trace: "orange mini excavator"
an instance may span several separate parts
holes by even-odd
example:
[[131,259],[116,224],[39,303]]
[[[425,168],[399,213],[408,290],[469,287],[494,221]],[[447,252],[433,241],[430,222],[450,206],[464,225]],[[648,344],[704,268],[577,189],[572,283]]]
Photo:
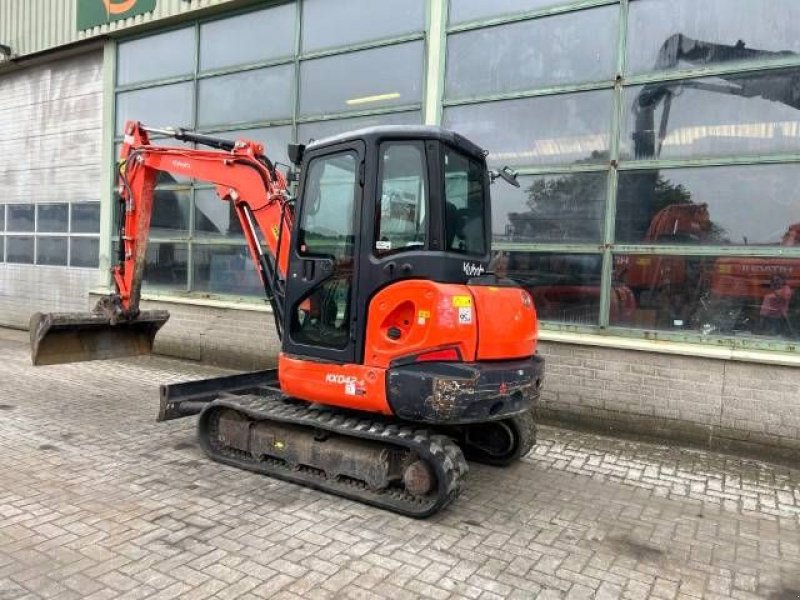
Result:
[[[120,255],[112,274],[116,292],[102,298],[91,314],[35,314],[30,321],[33,364],[52,364],[151,352],[155,332],[169,319],[166,311],[139,311],[139,305],[156,181],[161,171],[214,184],[219,198],[230,205],[260,275],[282,343],[277,369],[162,386],[159,421],[198,414],[199,444],[212,459],[340,495],[415,517],[432,515],[457,497],[470,460],[505,466],[527,453],[536,441],[531,412],[543,379],[543,360],[536,354],[537,320],[531,295],[513,282],[488,271],[490,256],[490,182],[499,177],[516,185],[510,170],[488,171],[484,151],[458,134],[435,127],[380,127],[367,129],[288,148],[296,169],[280,172],[256,142],[219,139],[180,130],[148,129],[136,122],[126,123],[119,165]],[[149,133],[213,148],[206,150],[150,144]],[[296,199],[289,196],[287,179],[300,182]]]

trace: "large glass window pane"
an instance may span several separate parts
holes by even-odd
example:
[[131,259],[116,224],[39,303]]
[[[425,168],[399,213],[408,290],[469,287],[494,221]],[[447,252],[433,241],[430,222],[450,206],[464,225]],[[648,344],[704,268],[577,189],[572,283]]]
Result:
[[41,204],[37,205],[38,216],[37,221],[37,232],[66,232],[68,229],[68,205],[64,203],[57,204]]
[[[74,237],[70,239],[70,266],[75,267],[84,267],[95,268],[99,266],[99,240],[96,238],[82,238]],[[116,254],[114,254],[112,260],[116,260]]]
[[177,290],[186,291],[188,284],[188,245],[184,243],[158,242],[150,242],[147,247],[145,268],[143,279],[145,286],[151,286],[166,287]]
[[630,3],[628,34],[628,71],[634,73],[697,67],[737,61],[761,61],[800,52],[800,38],[797,34],[797,24],[800,20],[800,4],[795,0],[716,0],[642,0]]
[[243,239],[243,234],[240,223],[234,211],[233,205],[229,202],[221,200],[213,189],[201,189],[195,191],[195,201],[194,232],[196,237],[205,238],[220,238]]
[[598,172],[519,177],[520,188],[514,188],[499,180],[491,187],[493,214],[492,222],[495,242],[582,243],[601,243],[603,235],[608,173]]
[[4,231],[5,229],[5,213],[6,209],[5,205],[1,204],[0,205],[0,232]]
[[32,204],[11,204],[7,205],[8,215],[8,220],[7,231],[18,232],[33,232],[35,220],[35,206]]
[[2,235],[0,235],[0,262],[4,262],[5,260],[5,237]]
[[175,84],[121,93],[117,94],[116,119],[117,134],[122,134],[124,125],[127,120],[137,120],[148,126],[155,127],[173,126],[178,127],[192,127],[193,82]]
[[421,144],[397,142],[383,145],[381,152],[380,192],[378,199],[378,232],[374,250],[378,255],[424,247],[426,242],[427,212],[427,200],[426,167],[424,150]]
[[305,61],[301,64],[300,83],[300,112],[304,115],[320,114],[373,109],[421,102],[423,55],[424,45],[421,41],[404,44]]
[[628,327],[672,331],[692,331],[706,335],[741,336],[763,336],[776,339],[797,338],[800,329],[800,259],[784,258],[670,256],[631,254],[620,254],[614,256],[614,270],[616,285],[627,289],[634,298],[634,309],[612,311],[610,324]]
[[85,203],[76,203],[71,205],[71,233],[99,233],[100,227],[100,202],[87,202]]
[[194,244],[192,249],[193,255],[193,290],[211,293],[243,295],[263,295],[265,290],[246,247],[241,245],[208,245]]
[[553,85],[614,78],[618,14],[619,7],[610,6],[499,26],[468,31],[449,36],[447,44],[446,92],[447,98],[460,98],[518,91]]
[[298,140],[302,143],[306,143],[312,140],[318,140],[363,128],[385,125],[413,125],[421,123],[421,113],[416,111],[392,113],[367,117],[359,117],[302,123],[298,125]]
[[7,252],[6,261],[10,263],[34,264],[34,238],[31,236],[7,236]]
[[64,237],[59,237],[39,236],[37,243],[37,254],[36,263],[42,265],[53,265],[66,266],[68,253],[68,238]]
[[787,69],[651,84],[626,88],[624,95],[624,114],[621,150],[622,157],[642,159],[792,152],[800,151],[800,69]]
[[199,80],[198,125],[204,126],[291,118],[293,110],[292,99],[292,83],[294,72],[294,65],[283,65]]
[[262,143],[264,145],[266,156],[273,162],[279,162],[285,164],[289,163],[287,151],[287,146],[292,140],[292,126],[278,126],[265,128],[233,130],[228,131],[211,133],[211,136],[236,140],[241,139],[246,139]]
[[564,3],[569,0],[450,0],[449,19],[450,23],[457,23],[516,13],[538,9]]
[[332,2],[328,0],[303,0],[303,51],[308,52],[325,48],[350,45],[362,42],[388,38],[423,30],[425,25],[425,0],[381,0],[379,9],[374,0],[351,0]]
[[609,136],[611,115],[611,90],[597,91],[449,107],[444,110],[444,126],[458,132],[489,151],[488,161],[494,165],[525,165],[571,163],[603,163],[608,161]]
[[151,219],[151,237],[160,238],[182,237],[188,235],[190,214],[190,194],[188,190],[155,190],[153,212]]
[[190,75],[194,72],[195,56],[195,44],[194,27],[154,35],[118,44],[117,84],[124,85],[185,75]]
[[296,4],[292,3],[200,24],[200,70],[205,71],[269,60],[294,54]]
[[799,246],[800,240],[800,164],[780,165],[736,166],[621,172],[619,178],[616,236],[617,242],[655,244]]
[[516,281],[531,292],[534,298],[537,313],[540,319],[559,322],[594,325],[598,323],[600,300],[602,256],[587,254],[559,254],[524,252],[511,252],[508,259],[507,271],[508,277]]

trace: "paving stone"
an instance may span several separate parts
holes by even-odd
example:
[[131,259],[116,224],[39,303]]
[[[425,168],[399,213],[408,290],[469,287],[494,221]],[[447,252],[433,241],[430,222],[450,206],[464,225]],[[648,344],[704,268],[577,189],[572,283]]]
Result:
[[415,521],[332,496],[213,463],[196,447],[193,418],[157,424],[158,384],[228,373],[220,369],[156,356],[40,368],[31,367],[22,336],[0,335],[0,389],[4,406],[0,428],[0,598],[118,599],[157,598],[217,599],[234,598],[336,599],[497,598],[663,598],[784,598],[800,588],[800,470],[751,459],[612,438],[543,426],[535,452],[507,470],[473,465],[462,497],[448,509],[428,521]]

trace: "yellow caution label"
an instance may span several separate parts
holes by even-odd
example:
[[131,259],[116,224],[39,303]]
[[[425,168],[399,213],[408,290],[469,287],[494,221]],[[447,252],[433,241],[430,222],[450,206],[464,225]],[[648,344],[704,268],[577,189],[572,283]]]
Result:
[[459,308],[466,308],[472,306],[472,296],[453,296],[453,306]]
[[418,318],[421,319],[429,319],[431,315],[430,311],[426,310],[422,310],[418,311]]
[[279,235],[279,228],[277,225],[273,225],[271,229],[273,235],[276,240],[278,239]]

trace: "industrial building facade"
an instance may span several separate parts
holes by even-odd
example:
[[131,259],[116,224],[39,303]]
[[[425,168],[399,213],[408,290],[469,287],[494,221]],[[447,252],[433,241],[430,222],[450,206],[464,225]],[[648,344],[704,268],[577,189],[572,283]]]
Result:
[[[800,5],[794,0],[423,0],[299,0],[287,2],[148,0],[120,3],[101,0],[9,0],[0,12],[0,98],[0,324],[24,327],[32,310],[81,310],[107,288],[115,243],[114,159],[125,119],[263,141],[271,158],[287,164],[286,145],[376,124],[435,124],[454,129],[486,149],[491,166],[516,168],[521,186],[493,185],[493,248],[503,269],[533,292],[542,325],[542,348],[550,363],[541,416],[675,436],[715,445],[768,447],[779,452],[800,452],[800,353],[800,63]],[[174,315],[159,339],[160,351],[205,360],[251,365],[267,364],[277,353],[277,340],[237,223],[210,186],[165,176],[159,183],[145,285],[146,300]]]

